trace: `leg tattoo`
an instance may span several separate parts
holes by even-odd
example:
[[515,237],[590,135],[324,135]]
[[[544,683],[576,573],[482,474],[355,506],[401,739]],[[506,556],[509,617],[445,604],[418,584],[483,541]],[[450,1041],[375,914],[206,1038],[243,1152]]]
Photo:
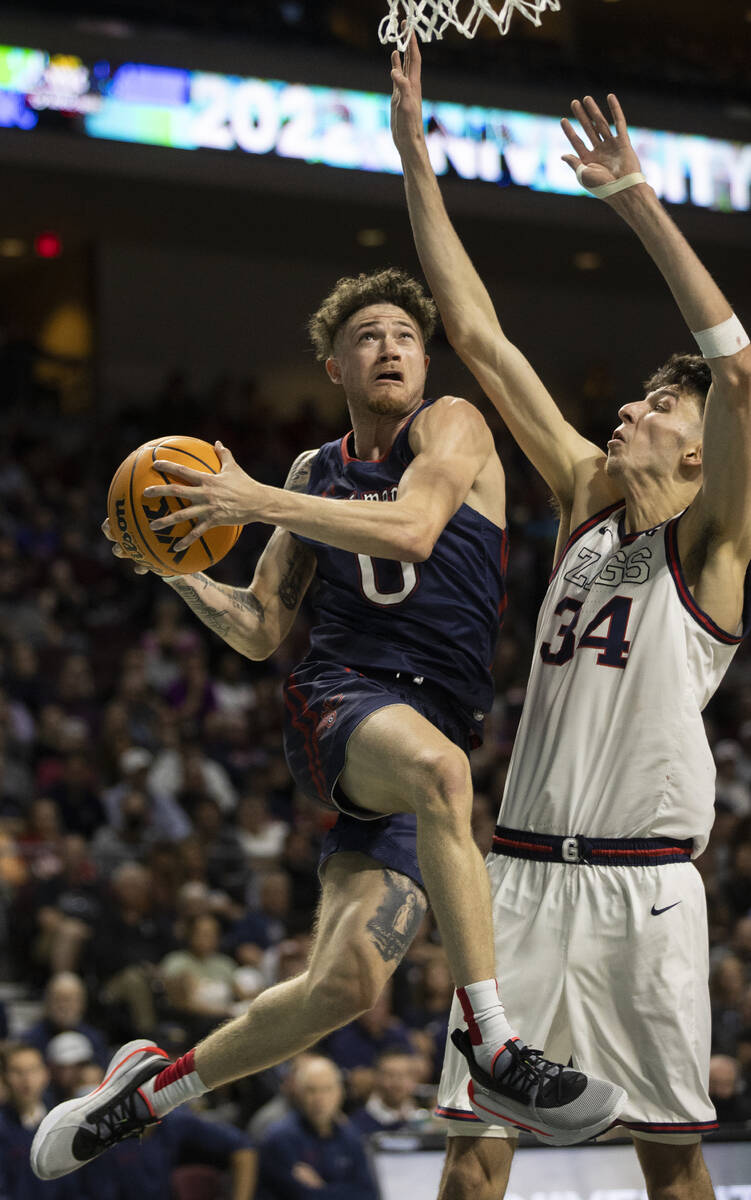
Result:
[[400,961],[408,949],[427,910],[427,901],[423,892],[409,877],[388,869],[382,870],[386,891],[374,917],[366,924],[372,940],[384,962]]

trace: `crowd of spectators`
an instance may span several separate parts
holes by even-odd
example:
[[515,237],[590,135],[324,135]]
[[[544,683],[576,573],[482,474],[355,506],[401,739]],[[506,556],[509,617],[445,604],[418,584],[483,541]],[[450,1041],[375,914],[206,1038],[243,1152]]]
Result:
[[[115,557],[100,531],[109,477],[131,449],[164,428],[223,440],[250,474],[279,484],[299,450],[341,434],[306,404],[287,418],[269,410],[252,388],[223,384],[212,396],[193,399],[173,383],[150,410],[60,416],[53,397],[35,394],[33,424],[26,404],[8,404],[0,416],[0,943],[0,977],[41,1006],[41,1016],[24,1029],[12,1007],[0,1019],[8,1044],[0,1100],[0,1158],[9,1165],[22,1159],[42,1105],[97,1084],[112,1048],[135,1036],[157,1037],[169,1052],[180,1053],[263,989],[304,969],[316,900],[318,847],[334,816],[296,791],[283,758],[281,681],[306,651],[309,610],[305,607],[284,646],[265,664],[244,660],[208,631],[155,576],[138,577]],[[234,1198],[282,1195],[275,1174],[286,1164],[303,1196],[318,1190],[338,1161],[367,1197],[371,1169],[358,1146],[370,1131],[427,1125],[440,1069],[453,986],[435,926],[429,916],[389,988],[372,1011],[327,1039],[311,1054],[212,1094],[202,1114],[175,1113],[152,1140],[138,1195],[149,1196],[148,1179],[172,1172],[181,1196],[215,1196],[217,1165],[230,1171]],[[709,904],[714,1038],[711,1084],[722,1122],[747,1122],[751,1110],[751,662],[744,644],[705,717],[718,768],[716,819],[708,849],[698,861]],[[487,852],[523,697],[536,615],[552,553],[556,523],[544,488],[495,423],[510,489],[510,604],[494,667],[497,693],[483,748],[473,756],[475,840]],[[246,585],[269,530],[253,525],[214,573],[227,582]],[[0,1176],[0,1194],[33,1197],[33,1181],[24,1191]],[[88,1176],[93,1195],[109,1196],[93,1165]],[[129,1171],[136,1151],[126,1142],[118,1157]]]

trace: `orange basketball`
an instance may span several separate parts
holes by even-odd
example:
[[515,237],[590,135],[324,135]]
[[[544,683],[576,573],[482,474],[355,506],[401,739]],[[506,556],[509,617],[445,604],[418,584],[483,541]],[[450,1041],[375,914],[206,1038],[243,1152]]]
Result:
[[224,526],[210,529],[185,550],[175,552],[174,545],[193,528],[194,522],[188,520],[166,529],[154,531],[149,527],[151,521],[187,506],[189,502],[176,497],[143,498],[144,488],[171,482],[170,475],[154,470],[153,463],[157,460],[167,460],[213,474],[220,472],[221,464],[213,446],[198,438],[177,435],[153,440],[134,450],[116,470],[109,489],[107,506],[111,533],[134,560],[162,574],[189,574],[207,569],[222,559],[237,541],[243,526]]

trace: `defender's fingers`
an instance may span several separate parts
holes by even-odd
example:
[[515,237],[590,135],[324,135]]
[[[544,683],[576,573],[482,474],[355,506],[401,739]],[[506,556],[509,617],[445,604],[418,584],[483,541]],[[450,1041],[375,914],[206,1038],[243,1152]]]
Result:
[[561,119],[561,126],[565,135],[578,156],[582,158],[591,152],[575,130],[568,118]]
[[578,100],[573,100],[571,107],[574,114],[591,143],[593,150],[599,146],[601,140],[582,102]]
[[166,460],[157,460],[152,464],[154,470],[161,472],[175,478],[181,479],[189,483],[196,483],[206,479],[206,474],[183,465]]
[[575,172],[581,164],[581,160],[578,156],[566,154],[561,156],[561,159]]
[[107,539],[111,541],[115,541],[115,539],[111,532],[109,519],[108,517],[104,519],[101,525],[101,530],[104,535]]
[[114,556],[123,559],[129,557],[122,548],[119,543],[115,542],[112,547],[112,552]]
[[593,97],[587,95],[584,99],[584,104],[587,112],[600,138],[606,140],[612,137],[612,131],[608,122]]
[[409,45],[410,59],[410,63],[413,69],[412,74],[419,79],[421,64],[421,52],[419,44],[419,40],[415,31],[413,30]]
[[628,138],[628,128],[624,113],[615,94],[612,93],[607,96],[608,103],[617,134],[621,137]]

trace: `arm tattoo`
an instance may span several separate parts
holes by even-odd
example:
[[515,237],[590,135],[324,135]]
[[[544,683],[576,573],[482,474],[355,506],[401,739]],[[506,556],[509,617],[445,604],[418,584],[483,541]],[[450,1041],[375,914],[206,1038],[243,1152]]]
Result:
[[412,941],[427,909],[427,900],[421,889],[408,877],[392,870],[383,869],[382,873],[385,886],[385,894],[374,916],[366,925],[375,946],[384,962],[401,961]]
[[[219,611],[206,602],[212,590],[229,599],[233,608],[241,612],[251,612],[262,625],[265,620],[265,612],[263,606],[249,590],[237,588],[215,582],[203,573],[199,573],[195,581],[184,579],[177,579],[171,582],[172,588],[180,594],[191,609],[205,625],[223,638],[237,629],[231,614],[224,611]],[[199,586],[206,596],[204,600],[199,593]]]
[[310,548],[293,539],[285,569],[279,584],[278,593],[283,606],[291,611],[297,607],[306,581],[307,572],[312,552]]
[[317,450],[311,450],[302,453],[293,463],[284,486],[286,490],[305,493],[308,485],[313,460],[318,452]]
[[[231,631],[232,625],[231,619],[227,613],[217,611],[201,599],[195,583],[180,579],[172,582],[171,586],[185,601],[191,609],[207,627],[211,629],[223,638]],[[204,576],[200,574],[199,578],[205,591],[209,582]]]

